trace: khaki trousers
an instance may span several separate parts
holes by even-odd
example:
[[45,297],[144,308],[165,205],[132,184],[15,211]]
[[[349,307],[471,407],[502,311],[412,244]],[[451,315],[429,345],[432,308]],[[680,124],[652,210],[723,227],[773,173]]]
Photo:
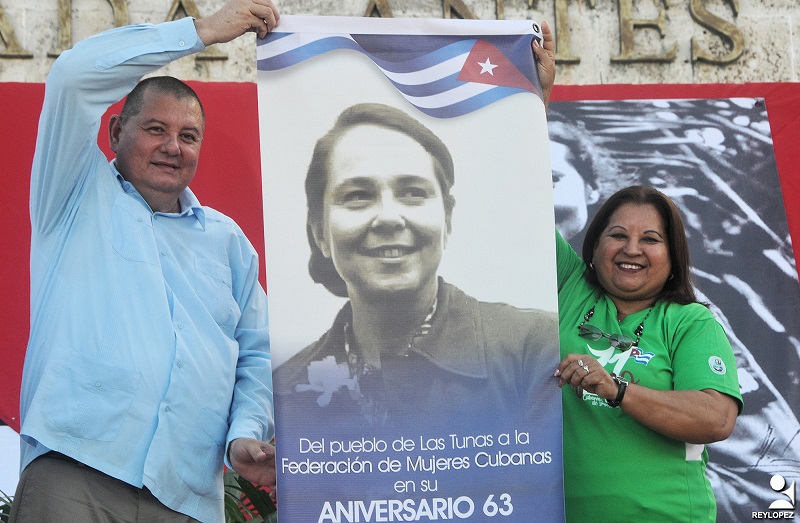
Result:
[[148,489],[135,487],[100,472],[63,455],[51,452],[36,459],[26,467],[21,476],[16,492],[10,516],[10,523],[200,523],[186,515],[173,511],[158,501]]

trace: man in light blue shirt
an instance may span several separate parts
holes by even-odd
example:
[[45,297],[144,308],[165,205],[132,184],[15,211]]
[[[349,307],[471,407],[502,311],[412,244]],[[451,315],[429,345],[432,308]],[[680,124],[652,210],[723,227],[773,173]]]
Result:
[[[137,520],[223,522],[223,461],[249,480],[275,487],[274,449],[266,443],[273,436],[272,391],[266,296],[258,280],[258,256],[233,220],[201,204],[188,187],[197,165],[206,120],[200,102],[190,87],[168,76],[143,81],[129,96],[121,115],[111,117],[108,132],[116,159],[109,163],[96,143],[101,117],[108,107],[130,92],[143,76],[172,61],[253,31],[264,37],[277,23],[278,13],[271,0],[231,0],[211,17],[113,29],[80,42],[56,60],[47,81],[31,178],[31,330],[21,390],[22,471],[12,521],[85,521],[88,513],[107,521],[124,521],[123,493],[154,500],[160,513]],[[94,475],[105,486],[123,489],[105,495],[85,480],[53,479],[61,468]],[[99,501],[81,499],[81,488]],[[57,490],[61,500],[48,496]]]

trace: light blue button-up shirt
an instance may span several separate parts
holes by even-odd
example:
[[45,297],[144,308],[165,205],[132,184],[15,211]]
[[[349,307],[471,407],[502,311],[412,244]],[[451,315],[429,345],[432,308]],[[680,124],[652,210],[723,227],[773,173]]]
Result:
[[167,506],[205,522],[223,522],[223,455],[227,443],[240,436],[269,440],[274,434],[266,295],[258,281],[258,255],[239,227],[229,218],[200,204],[188,188],[180,197],[180,214],[154,213],[130,183],[124,181],[96,144],[101,117],[110,105],[125,96],[142,76],[173,60],[204,49],[190,18],[173,22],[114,29],[82,41],[55,61],[47,81],[31,178],[31,332],[25,363],[21,396],[22,468],[49,450],[55,450],[137,487],[146,486]]

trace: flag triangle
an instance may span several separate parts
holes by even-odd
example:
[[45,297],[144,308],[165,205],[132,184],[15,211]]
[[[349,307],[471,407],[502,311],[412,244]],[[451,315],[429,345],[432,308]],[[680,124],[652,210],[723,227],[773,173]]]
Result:
[[535,88],[531,82],[497,47],[486,41],[478,40],[473,47],[457,78],[462,81],[489,84],[500,86],[519,88],[535,92]]

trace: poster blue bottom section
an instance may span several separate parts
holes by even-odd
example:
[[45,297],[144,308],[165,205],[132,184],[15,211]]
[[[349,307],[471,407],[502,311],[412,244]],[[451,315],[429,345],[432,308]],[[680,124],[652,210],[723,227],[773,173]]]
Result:
[[[485,423],[485,419],[463,419],[444,424],[434,423],[438,428],[425,430],[424,423],[401,431],[375,431],[368,435],[352,430],[320,431],[309,428],[302,432],[280,430],[278,437],[279,508],[282,523],[330,523],[416,521],[524,522],[537,521],[564,521],[560,415],[542,416],[532,424]],[[452,430],[440,428],[449,424]]]
[[440,278],[435,310],[401,351],[380,351],[380,365],[369,364],[349,334],[354,317],[348,304],[339,313],[332,328],[317,341],[273,371],[276,413],[279,505],[282,523],[408,521],[563,521],[563,505],[561,391],[553,374],[558,362],[557,316],[550,312],[512,307],[506,304],[479,302]]

